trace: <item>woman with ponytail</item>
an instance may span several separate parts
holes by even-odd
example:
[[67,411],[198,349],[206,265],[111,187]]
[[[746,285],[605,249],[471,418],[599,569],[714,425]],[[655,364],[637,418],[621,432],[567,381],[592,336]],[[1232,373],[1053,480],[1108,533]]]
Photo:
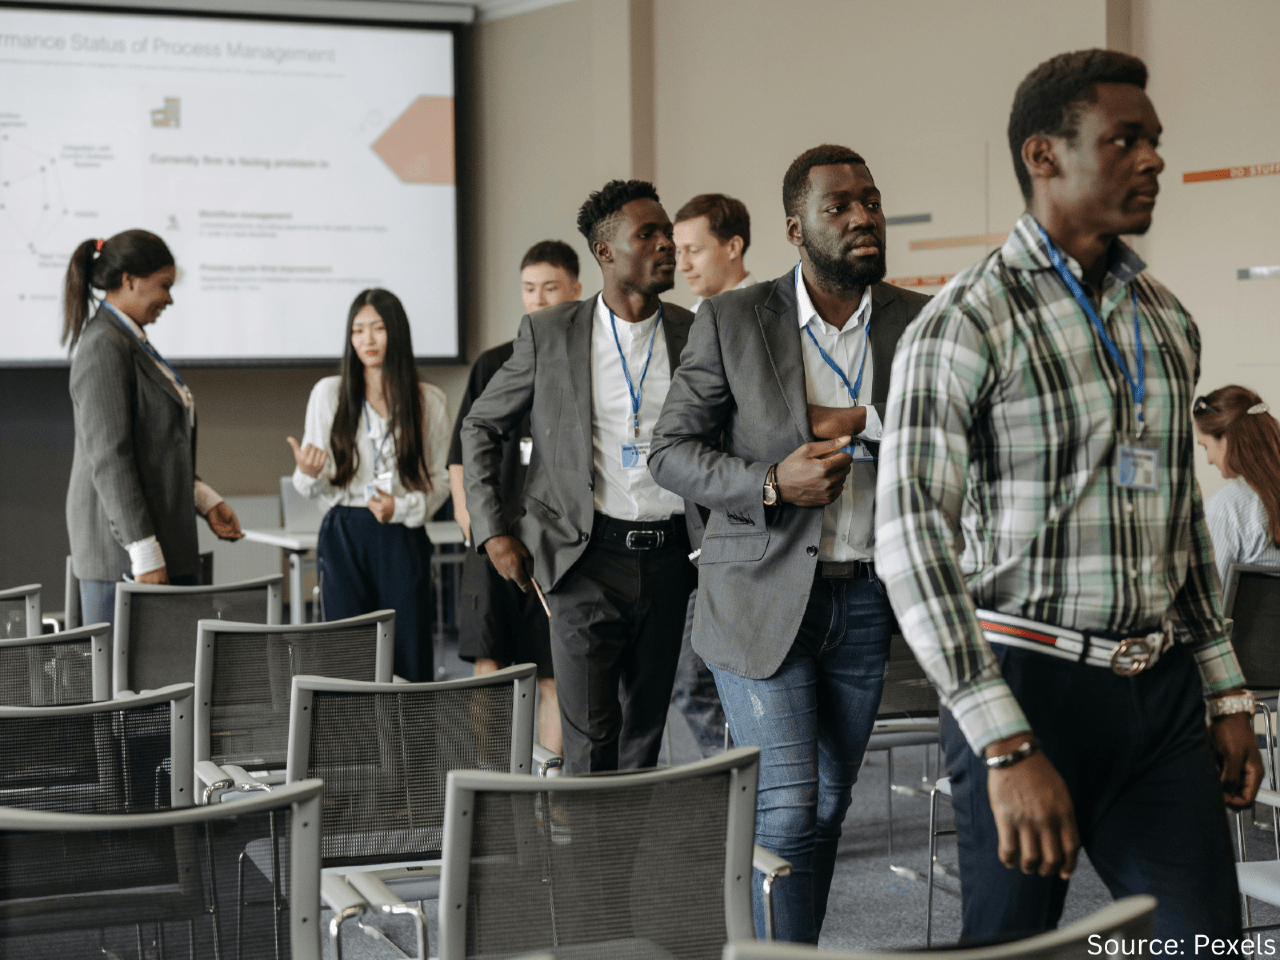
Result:
[[451,432],[443,390],[419,381],[407,315],[398,297],[383,289],[366,289],[356,296],[349,310],[340,375],[320,379],[309,397],[302,445],[293,437],[286,438],[295,456],[294,486],[302,495],[321,498],[331,506],[322,523],[316,548],[325,619],[334,620],[388,608],[396,610],[394,674],[410,681],[434,680],[431,635],[434,611],[430,563],[432,547],[422,527],[450,496],[446,460]]
[[1231,562],[1280,566],[1280,426],[1260,397],[1245,387],[1230,384],[1194,401],[1193,412],[1197,442],[1206,450],[1209,463],[1217,468],[1229,483],[1206,501],[1205,512],[1219,572],[1224,582]]
[[169,291],[176,279],[175,260],[161,237],[143,230],[128,230],[105,240],[85,240],[74,252],[65,277],[63,342],[71,349],[70,385],[75,427],[75,444],[67,502],[67,520],[74,573],[79,578],[83,621],[114,622],[115,584],[125,577],[148,583],[196,584],[199,564],[195,517],[200,512],[220,538],[232,540],[242,537],[237,518],[223,499],[195,475],[195,400],[189,388],[149,341],[146,330],[173,301]]

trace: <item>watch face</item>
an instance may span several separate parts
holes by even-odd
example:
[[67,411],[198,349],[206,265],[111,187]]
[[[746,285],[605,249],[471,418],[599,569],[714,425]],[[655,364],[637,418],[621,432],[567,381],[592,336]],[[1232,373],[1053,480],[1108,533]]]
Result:
[[764,492],[764,501],[765,505],[775,505],[777,498],[777,491],[775,486],[770,485],[765,487]]

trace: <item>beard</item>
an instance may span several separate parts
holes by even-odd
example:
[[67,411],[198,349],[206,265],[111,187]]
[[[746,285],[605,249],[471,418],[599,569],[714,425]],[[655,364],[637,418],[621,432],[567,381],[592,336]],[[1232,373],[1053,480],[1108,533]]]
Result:
[[883,280],[887,272],[886,259],[883,246],[874,257],[861,257],[854,261],[849,260],[846,253],[855,246],[862,245],[864,241],[858,240],[842,245],[827,246],[806,244],[806,250],[816,278],[825,288],[835,291],[846,291],[862,288]]

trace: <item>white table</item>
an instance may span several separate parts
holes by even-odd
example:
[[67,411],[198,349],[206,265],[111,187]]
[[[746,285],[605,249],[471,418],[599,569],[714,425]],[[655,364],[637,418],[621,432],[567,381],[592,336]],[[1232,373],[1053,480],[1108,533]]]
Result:
[[[303,595],[302,576],[306,555],[315,550],[318,537],[317,532],[297,532],[280,529],[247,529],[243,531],[245,540],[280,548],[288,556],[290,592],[290,622],[297,625],[304,622],[305,599]],[[435,546],[465,544],[461,528],[454,520],[424,523],[425,533]],[[436,646],[435,657],[437,676],[443,675],[441,640],[443,636],[444,611],[442,578],[433,576],[436,595]],[[448,554],[433,554],[431,566],[436,567],[446,564],[462,564],[465,554],[460,552]],[[455,577],[455,600],[459,596]]]

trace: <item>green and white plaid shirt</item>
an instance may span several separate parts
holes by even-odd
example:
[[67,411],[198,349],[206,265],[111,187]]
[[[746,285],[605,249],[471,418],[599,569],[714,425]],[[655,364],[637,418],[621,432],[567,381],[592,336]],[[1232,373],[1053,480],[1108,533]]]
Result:
[[[1136,361],[1131,289],[1137,291],[1145,358],[1145,435],[1159,450],[1159,489],[1155,493],[1124,489],[1116,485],[1116,439],[1132,436],[1136,416],[1130,385],[1052,264],[1033,217],[1024,213],[1002,248],[951,280],[908,327],[895,356],[878,471],[876,564],[907,640],[975,751],[1030,727],[1003,678],[973,611],[980,607],[1077,630],[1126,635],[1147,633],[1168,616],[1181,641],[1192,645],[1208,695],[1244,682],[1228,637],[1212,570],[1212,550],[1193,466],[1192,398],[1199,371],[1200,338],[1195,324],[1170,292],[1147,274],[1141,258],[1118,240],[1113,248],[1098,313],[1131,371]],[[1081,266],[1063,253],[1068,268],[1081,279]]]

